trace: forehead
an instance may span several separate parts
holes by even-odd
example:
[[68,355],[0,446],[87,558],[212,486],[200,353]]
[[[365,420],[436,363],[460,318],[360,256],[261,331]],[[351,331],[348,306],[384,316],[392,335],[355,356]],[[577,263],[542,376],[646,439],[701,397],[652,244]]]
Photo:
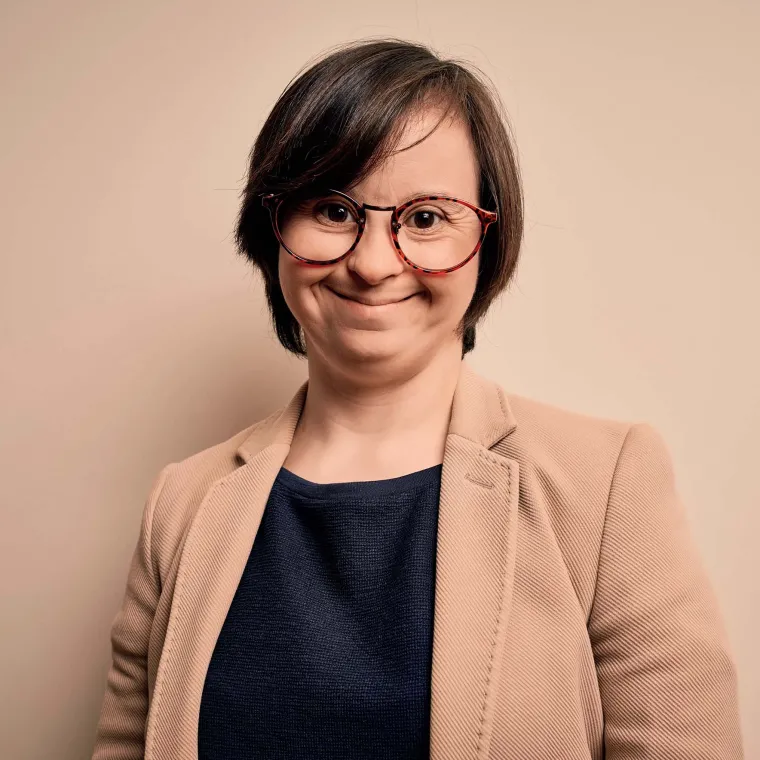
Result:
[[413,195],[423,193],[439,193],[476,201],[479,182],[479,168],[468,126],[462,119],[448,115],[442,121],[443,111],[428,109],[409,118],[403,130],[392,155],[382,163],[361,182],[350,188],[358,200],[371,203],[391,205]]

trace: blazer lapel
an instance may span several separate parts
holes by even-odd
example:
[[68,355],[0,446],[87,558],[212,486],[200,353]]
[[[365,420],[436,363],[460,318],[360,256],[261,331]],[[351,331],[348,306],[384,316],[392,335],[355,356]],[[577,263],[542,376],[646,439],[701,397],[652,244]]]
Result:
[[245,464],[214,483],[200,505],[188,533],[179,564],[173,602],[151,707],[145,754],[146,760],[196,760],[198,748],[198,719],[203,688],[209,662],[250,553],[273,482],[286,457],[305,396],[305,383],[281,414],[258,425],[237,452]]
[[[499,674],[514,571],[518,477],[518,463],[489,449],[514,429],[515,423],[502,389],[474,374],[464,362],[455,394],[444,457],[439,509],[431,695],[431,760],[483,760],[488,754]],[[197,760],[198,718],[207,669],[217,640],[249,556],[273,482],[288,453],[308,387],[305,382],[282,412],[256,426],[237,452],[244,464],[214,484],[200,505],[188,533],[179,564],[173,602],[149,716],[145,760]]]
[[455,396],[444,458],[439,510],[431,695],[431,760],[482,760],[488,757],[507,621],[510,611],[514,576],[519,464],[489,449],[517,426],[502,389],[477,376],[464,363]]

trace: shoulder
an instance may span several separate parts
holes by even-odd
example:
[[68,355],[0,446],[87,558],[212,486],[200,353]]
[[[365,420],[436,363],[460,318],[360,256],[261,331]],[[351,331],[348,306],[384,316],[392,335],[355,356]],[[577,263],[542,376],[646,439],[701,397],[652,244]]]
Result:
[[[545,521],[559,547],[577,595],[584,609],[588,611],[592,596],[602,539],[611,501],[621,490],[641,496],[652,492],[656,484],[672,478],[672,468],[669,452],[659,431],[649,423],[587,414],[520,395],[505,393],[506,398],[516,422],[515,430],[495,447],[498,452],[519,462],[521,500],[533,519]],[[635,498],[626,504],[634,520],[637,507]]]
[[583,413],[525,396],[509,393],[506,397],[516,422],[515,430],[499,444],[501,452],[519,461],[523,486],[535,493],[557,520],[566,515],[576,519],[597,519],[597,513],[603,515],[613,476],[624,442],[633,425],[631,421]]
[[166,465],[155,480],[146,505],[144,519],[149,529],[151,553],[161,577],[167,572],[199,507],[216,482],[231,474],[243,464],[238,452],[242,444],[258,431],[268,427],[283,410],[277,410],[269,416],[247,427],[227,439],[198,452],[182,460]]
[[670,456],[667,446],[659,430],[649,422],[588,414],[533,398],[513,393],[504,393],[517,425],[514,433],[500,444],[509,449],[523,461],[547,472],[573,471],[575,480],[601,480],[601,486],[610,486],[612,477],[621,459],[647,460],[653,464],[669,466]]
[[537,451],[546,447],[558,455],[586,452],[595,454],[619,448],[633,422],[628,420],[588,414],[531,397],[513,393],[504,393],[517,423],[517,431],[525,445],[533,448]]

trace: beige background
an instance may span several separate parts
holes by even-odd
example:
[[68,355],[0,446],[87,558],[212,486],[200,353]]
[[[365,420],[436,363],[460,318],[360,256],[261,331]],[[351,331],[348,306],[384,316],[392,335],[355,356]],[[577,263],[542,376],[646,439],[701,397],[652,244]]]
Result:
[[73,760],[89,756],[109,658],[108,630],[121,598],[146,491],[160,467],[223,439],[286,400],[304,376],[304,365],[287,357],[270,336],[259,283],[233,254],[231,233],[247,151],[269,108],[299,66],[331,44],[363,36],[394,35],[416,38],[477,62],[496,82],[512,116],[525,177],[528,223],[519,281],[490,318],[471,363],[511,390],[589,413],[653,422],[671,447],[696,538],[719,595],[738,662],[748,758],[760,758],[760,659],[757,653],[758,601],[760,318],[760,208],[759,6],[749,0],[614,2],[385,0],[381,3],[241,2],[37,2],[4,0],[0,20],[0,68],[3,114],[0,124],[1,464],[2,468],[0,754],[10,760]]

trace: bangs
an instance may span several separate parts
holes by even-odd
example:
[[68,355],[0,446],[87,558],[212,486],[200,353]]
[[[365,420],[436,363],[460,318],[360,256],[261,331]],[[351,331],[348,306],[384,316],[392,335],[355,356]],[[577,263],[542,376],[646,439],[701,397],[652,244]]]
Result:
[[442,112],[439,120],[429,132],[401,150],[406,150],[423,141],[448,116],[461,111],[462,106],[448,93],[442,93],[439,83],[430,80],[406,81],[399,87],[399,74],[378,63],[377,70],[359,70],[348,74],[332,87],[322,82],[308,82],[291,102],[292,106],[281,114],[280,151],[271,157],[276,165],[268,177],[262,177],[270,192],[297,192],[332,188],[344,190],[360,182],[398,151],[397,147],[408,124],[426,109],[434,107]]

